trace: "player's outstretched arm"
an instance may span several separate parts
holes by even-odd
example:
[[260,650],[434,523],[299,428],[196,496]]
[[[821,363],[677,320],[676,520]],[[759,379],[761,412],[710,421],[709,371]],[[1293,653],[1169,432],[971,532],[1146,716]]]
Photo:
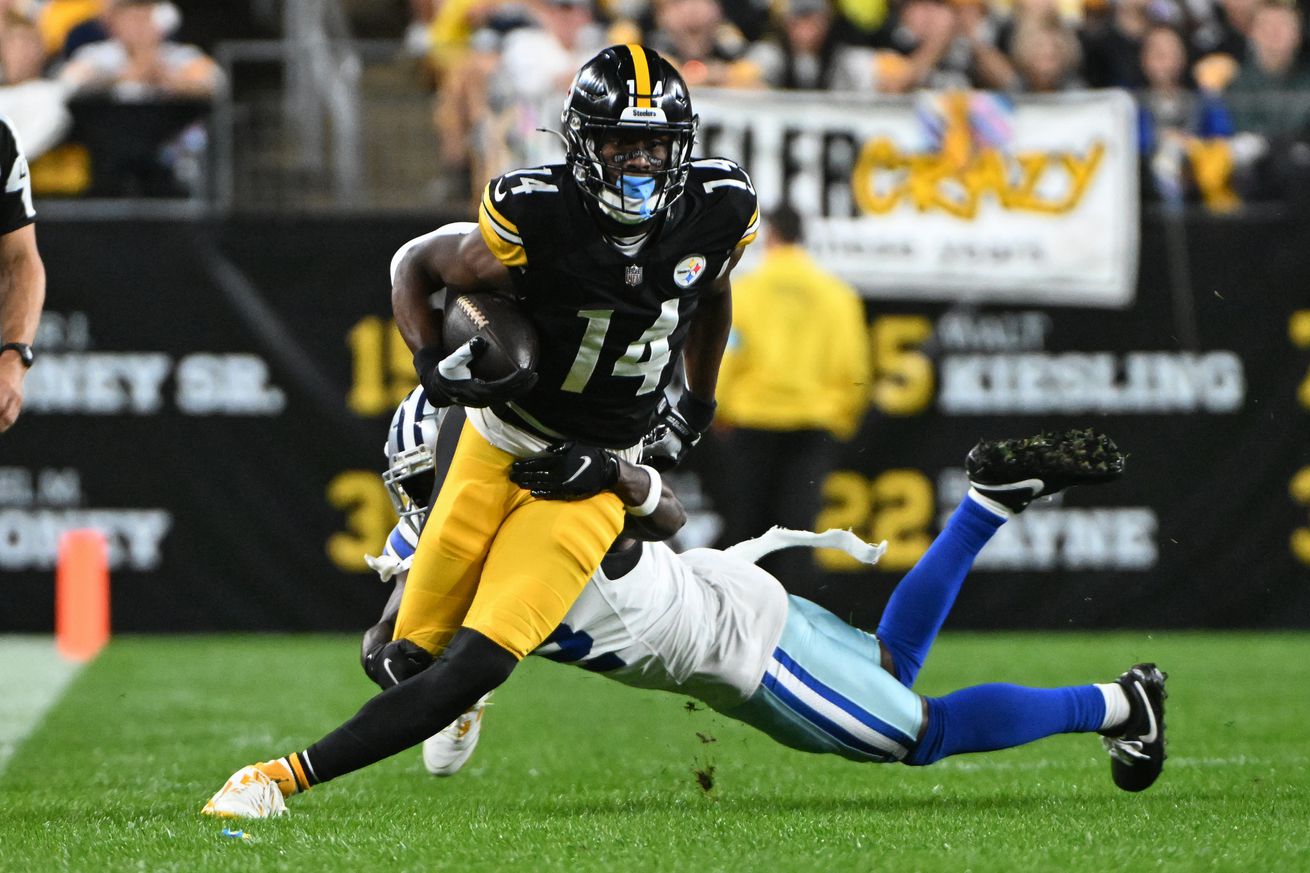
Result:
[[647,540],[668,539],[685,524],[685,511],[674,493],[664,486],[658,472],[648,466],[633,464],[600,447],[574,442],[567,442],[553,446],[541,455],[514,461],[509,479],[539,499],[566,500],[586,499],[605,491],[614,493],[626,507],[628,518],[637,520],[629,536]]
[[[662,541],[674,536],[686,522],[685,509],[670,487],[665,484],[650,468],[619,460],[619,477],[612,490],[629,509],[622,535],[649,541]],[[659,496],[652,511],[647,515],[637,515],[632,508],[648,505],[653,489],[658,489]]]

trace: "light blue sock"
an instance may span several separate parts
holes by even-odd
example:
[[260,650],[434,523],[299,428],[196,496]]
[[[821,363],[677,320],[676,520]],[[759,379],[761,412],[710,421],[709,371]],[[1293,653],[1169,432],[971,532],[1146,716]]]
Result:
[[944,529],[921,558],[896,587],[883,613],[876,632],[877,637],[892,654],[897,679],[907,687],[912,687],[927,654],[956,599],[963,582],[977,555],[1004,522],[1003,518],[985,508],[967,496],[952,515]]
[[1100,729],[1106,713],[1105,697],[1094,684],[1051,689],[1036,689],[1007,684],[988,684],[960,690],[940,698],[926,698],[929,710],[926,732],[905,763],[913,765],[926,765],[952,755],[1009,748],[1059,733],[1090,732]]

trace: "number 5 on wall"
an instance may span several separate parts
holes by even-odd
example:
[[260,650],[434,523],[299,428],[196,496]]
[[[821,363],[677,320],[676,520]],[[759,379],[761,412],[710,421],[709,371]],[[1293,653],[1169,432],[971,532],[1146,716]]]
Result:
[[870,344],[874,382],[872,401],[875,407],[885,414],[897,416],[917,415],[923,413],[931,403],[936,385],[932,361],[920,348],[933,332],[932,322],[925,317],[892,315],[875,318],[870,329]]

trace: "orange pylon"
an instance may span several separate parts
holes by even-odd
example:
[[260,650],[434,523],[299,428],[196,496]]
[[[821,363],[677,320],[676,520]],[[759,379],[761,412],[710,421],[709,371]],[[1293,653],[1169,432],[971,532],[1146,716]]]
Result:
[[66,531],[60,538],[56,571],[55,610],[56,645],[59,652],[70,660],[85,662],[95,657],[110,638],[110,588],[108,566],[108,550],[105,534],[92,528]]

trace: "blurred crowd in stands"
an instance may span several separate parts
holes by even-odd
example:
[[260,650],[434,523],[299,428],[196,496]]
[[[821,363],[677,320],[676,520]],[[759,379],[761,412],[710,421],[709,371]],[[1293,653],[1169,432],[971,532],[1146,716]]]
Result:
[[[1126,88],[1137,100],[1145,195],[1176,203],[1202,200],[1213,210],[1231,209],[1244,200],[1310,197],[1310,55],[1303,43],[1304,10],[1282,0],[334,0],[376,35],[402,38],[408,58],[418,58],[424,84],[434,91],[436,139],[449,195],[471,197],[485,179],[514,164],[552,155],[550,139],[535,130],[559,123],[553,107],[581,63],[606,44],[642,41],[671,58],[694,89],[708,87],[900,94],[920,89],[984,89],[1022,96],[1086,88]],[[246,34],[223,33],[224,23],[251,0],[0,0],[0,109],[14,120],[34,161],[34,182],[41,193],[182,194],[197,191],[208,104],[226,87],[222,72],[206,52],[176,38],[183,21],[206,19],[212,41]]]
[[213,60],[199,48],[172,40],[182,18],[175,4],[153,0],[0,0],[0,109],[18,129],[31,164],[34,190],[46,194],[181,195],[200,184],[200,161],[208,139],[203,121],[213,98],[223,86],[223,75]]
[[541,118],[542,94],[563,92],[575,67],[606,43],[642,41],[672,59],[692,86],[902,94],[918,89],[985,89],[1013,94],[1048,94],[1083,88],[1123,88],[1136,96],[1146,195],[1174,202],[1199,198],[1218,211],[1240,203],[1234,191],[1253,200],[1299,192],[1310,183],[1310,61],[1302,43],[1303,12],[1291,3],[1266,0],[596,0],[411,0],[413,17],[406,45],[425,58],[437,93],[437,124],[447,167],[468,166],[471,188],[513,163],[524,137],[555,119]]

